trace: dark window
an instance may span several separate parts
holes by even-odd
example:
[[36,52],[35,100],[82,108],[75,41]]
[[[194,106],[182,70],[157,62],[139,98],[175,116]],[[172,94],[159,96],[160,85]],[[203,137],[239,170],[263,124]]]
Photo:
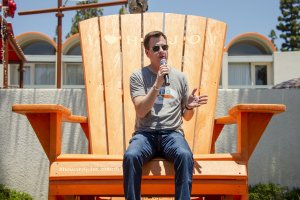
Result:
[[267,66],[265,65],[256,65],[255,68],[255,74],[256,78],[255,79],[256,85],[267,85]]
[[269,51],[263,47],[263,46],[256,42],[252,41],[243,41],[241,42],[240,42],[231,46],[228,51],[228,55],[231,56],[248,55],[271,55],[271,52],[267,52]]
[[22,49],[25,55],[55,55],[55,48],[50,44],[44,41],[38,41],[36,42],[35,42],[25,45]]
[[81,50],[80,45],[76,45],[74,46],[68,50],[67,55],[81,55]]

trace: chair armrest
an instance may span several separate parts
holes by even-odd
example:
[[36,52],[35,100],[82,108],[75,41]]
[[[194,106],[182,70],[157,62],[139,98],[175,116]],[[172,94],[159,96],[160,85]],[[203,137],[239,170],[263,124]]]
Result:
[[215,119],[215,124],[225,124],[223,125],[230,124],[236,124],[237,122],[237,114],[241,112],[250,113],[267,113],[278,114],[285,111],[286,110],[286,106],[282,104],[238,104],[230,109],[229,111],[229,115],[218,118]]
[[87,123],[87,118],[82,116],[71,115],[71,111],[67,108],[61,105],[55,104],[16,104],[12,106],[12,111],[21,114],[26,115],[44,150],[51,164],[55,160],[57,156],[61,154],[61,148],[62,122],[80,123],[84,130],[85,134],[89,133],[88,132]]
[[215,124],[221,124],[225,125],[230,124],[236,124],[237,122],[236,118],[232,116],[222,116],[224,117],[216,118],[215,120]]
[[211,153],[215,152],[214,151],[214,147],[215,143],[219,136],[224,126],[230,124],[237,124],[238,134],[237,143],[238,149],[238,153],[244,154],[244,159],[249,159],[257,144],[264,131],[268,124],[274,114],[278,114],[286,110],[286,106],[282,104],[239,104],[229,109],[229,115],[224,117],[216,118],[214,122],[214,129],[212,141]]
[[12,107],[12,111],[17,113],[27,115],[25,114],[44,113],[58,113],[62,114],[62,120],[67,122],[76,123],[87,123],[87,117],[80,116],[76,115],[71,115],[71,111],[67,108],[62,105],[56,104],[14,104]]
[[229,114],[232,116],[236,116],[237,114],[241,112],[254,113],[267,113],[278,114],[285,111],[286,110],[286,106],[282,104],[237,104],[237,105],[233,107],[229,110]]

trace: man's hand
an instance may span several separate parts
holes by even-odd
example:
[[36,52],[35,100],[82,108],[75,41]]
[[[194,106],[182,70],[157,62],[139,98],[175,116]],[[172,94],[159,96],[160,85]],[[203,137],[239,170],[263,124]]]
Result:
[[165,81],[164,76],[169,73],[169,67],[166,65],[161,65],[159,70],[157,74],[156,83],[155,81],[154,86],[157,86],[155,87],[160,88],[163,84]]
[[197,90],[197,88],[193,89],[193,90],[191,94],[188,98],[186,106],[187,109],[190,110],[194,108],[199,107],[202,105],[207,104],[208,98],[208,96],[207,95],[203,95],[197,96],[195,94]]

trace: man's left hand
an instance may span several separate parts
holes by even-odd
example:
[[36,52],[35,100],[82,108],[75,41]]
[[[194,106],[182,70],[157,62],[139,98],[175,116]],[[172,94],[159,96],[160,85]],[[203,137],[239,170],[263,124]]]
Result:
[[192,92],[190,96],[189,94],[188,100],[186,106],[187,109],[190,110],[194,108],[199,107],[202,105],[207,104],[208,98],[208,96],[206,95],[198,95],[200,96],[195,95],[195,94],[197,90],[197,88],[194,88]]

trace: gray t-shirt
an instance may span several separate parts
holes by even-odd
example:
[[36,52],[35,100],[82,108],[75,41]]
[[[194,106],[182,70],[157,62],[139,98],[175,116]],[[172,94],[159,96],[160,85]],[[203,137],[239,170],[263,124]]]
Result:
[[[136,115],[135,131],[143,130],[149,131],[158,130],[182,130],[181,126],[182,124],[182,115],[185,109],[185,105],[188,97],[188,87],[187,80],[184,74],[174,68],[170,67],[169,76],[170,86],[163,85],[160,89],[159,94],[156,99],[154,105],[144,118],[140,118]],[[150,90],[155,82],[157,75],[151,71],[148,67],[143,67],[142,69],[135,72],[131,75],[130,80],[130,89],[131,97],[133,100],[134,97],[146,95]]]

